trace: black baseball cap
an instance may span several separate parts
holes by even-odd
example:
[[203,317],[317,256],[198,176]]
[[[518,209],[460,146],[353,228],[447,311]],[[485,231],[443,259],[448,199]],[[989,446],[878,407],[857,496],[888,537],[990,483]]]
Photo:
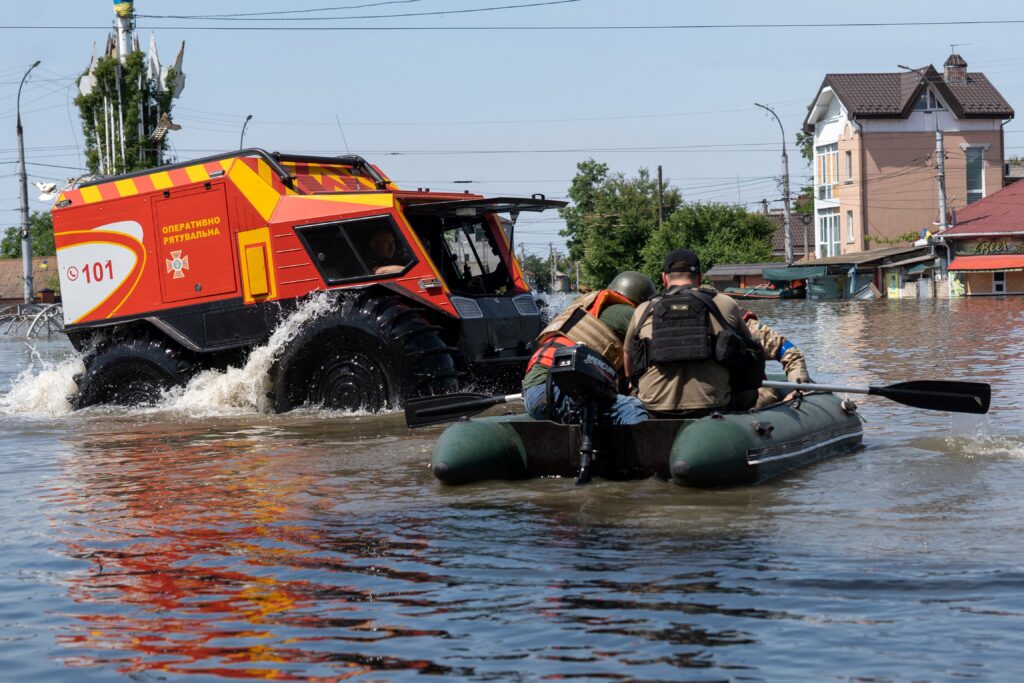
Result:
[[662,272],[667,273],[700,273],[701,269],[699,257],[691,250],[683,248],[679,248],[670,252],[666,257],[664,261]]

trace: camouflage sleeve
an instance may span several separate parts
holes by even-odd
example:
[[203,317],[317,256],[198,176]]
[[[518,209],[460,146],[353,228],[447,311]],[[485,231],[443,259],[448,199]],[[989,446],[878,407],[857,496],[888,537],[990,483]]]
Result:
[[788,381],[793,382],[800,380],[808,383],[810,379],[803,353],[791,342],[754,317],[750,317],[745,322],[751,336],[763,346],[765,360],[775,360],[781,363],[786,374]]

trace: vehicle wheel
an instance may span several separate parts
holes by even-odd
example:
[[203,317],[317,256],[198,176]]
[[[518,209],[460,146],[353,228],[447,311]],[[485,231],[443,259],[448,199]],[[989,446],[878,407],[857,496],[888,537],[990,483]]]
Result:
[[368,291],[339,295],[337,310],[312,322],[290,342],[271,370],[272,388],[270,395],[274,410],[284,412],[302,405],[315,405],[334,410],[363,410],[378,411],[397,406],[407,397],[448,393],[457,390],[457,377],[450,349],[441,338],[438,327],[429,323],[420,310],[398,296],[382,296]]
[[76,380],[80,389],[73,402],[75,409],[98,404],[149,405],[156,403],[163,392],[175,386],[184,386],[194,373],[195,367],[191,361],[178,350],[158,341],[146,339],[139,339],[101,347],[85,359],[87,370]]

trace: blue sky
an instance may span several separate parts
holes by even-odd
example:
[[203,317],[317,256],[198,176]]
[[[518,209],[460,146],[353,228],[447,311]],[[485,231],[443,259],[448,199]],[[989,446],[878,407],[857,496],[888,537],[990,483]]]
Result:
[[[754,102],[773,104],[785,127],[795,188],[809,172],[791,145],[810,101],[826,72],[897,71],[896,64],[941,66],[954,42],[973,71],[984,71],[1013,106],[1024,107],[1024,54],[1018,45],[1024,10],[1013,2],[864,2],[853,13],[848,3],[762,2],[700,3],[664,0],[586,0],[472,13],[324,21],[262,21],[266,31],[216,29],[226,23],[197,19],[156,19],[144,15],[201,15],[349,7],[328,12],[292,14],[292,18],[440,12],[525,4],[541,0],[281,0],[136,1],[141,44],[155,31],[162,63],[170,62],[184,39],[187,85],[173,112],[182,129],[172,134],[172,153],[182,160],[234,149],[247,114],[246,146],[305,153],[336,154],[350,150],[379,165],[401,186],[564,198],[578,161],[592,157],[628,174],[662,164],[664,175],[690,199],[747,203],[751,209],[764,197],[779,207],[779,128]],[[21,102],[29,180],[59,180],[78,175],[83,167],[81,130],[74,105],[75,81],[88,64],[94,41],[102,47],[113,18],[111,0],[54,0],[45,4],[10,3],[0,23],[0,137],[0,225],[18,223],[17,146],[14,111],[18,80],[34,59],[42,62],[25,86]],[[821,23],[834,20],[864,22],[997,21],[1002,23],[920,26],[570,30],[570,26]],[[560,221],[550,214],[521,217],[515,237],[530,252],[546,252],[549,241],[561,246]],[[1024,155],[1024,128],[1015,120],[1006,125],[1008,155]],[[369,27],[476,27],[480,30],[373,30]],[[349,26],[364,30],[295,30],[296,26]],[[30,185],[30,209],[47,209]],[[513,30],[509,27],[564,27],[557,30]]]

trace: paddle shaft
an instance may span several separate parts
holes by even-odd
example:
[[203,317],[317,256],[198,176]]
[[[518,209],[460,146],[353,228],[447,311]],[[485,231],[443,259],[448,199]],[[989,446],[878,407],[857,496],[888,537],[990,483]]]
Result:
[[476,410],[481,410],[495,405],[522,400],[522,394],[510,394],[512,395],[483,397],[478,399],[464,401],[444,406],[439,406],[424,408],[418,411],[418,415],[425,417],[431,417],[456,412]]
[[806,383],[797,383],[765,381],[762,386],[785,391],[820,391],[838,393],[854,393],[880,396],[910,406],[924,409],[981,414],[987,413],[990,399],[990,384],[955,381],[921,380],[893,384],[886,386],[852,387]]

